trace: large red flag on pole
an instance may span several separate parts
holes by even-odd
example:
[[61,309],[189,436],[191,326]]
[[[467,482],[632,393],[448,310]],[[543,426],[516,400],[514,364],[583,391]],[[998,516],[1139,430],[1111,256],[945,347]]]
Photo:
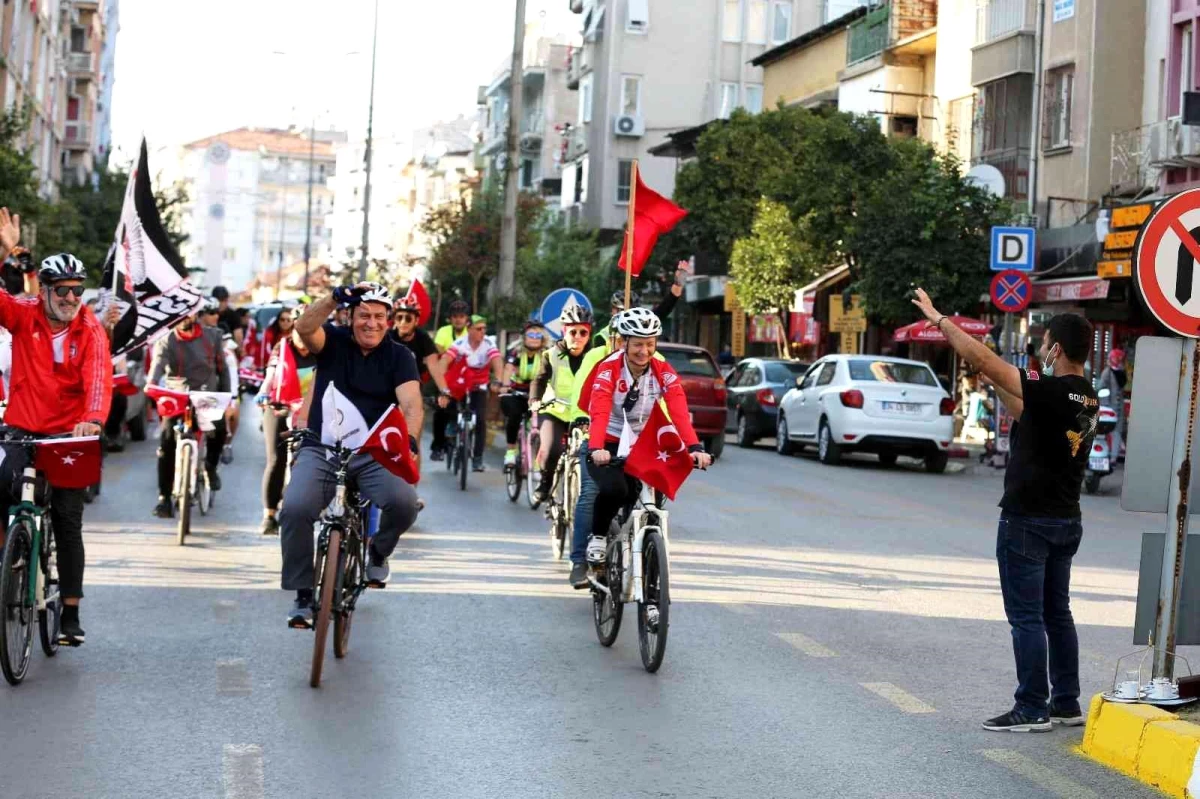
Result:
[[[632,276],[639,276],[659,237],[671,230],[687,215],[687,211],[647,187],[641,178],[636,160],[632,169],[632,181],[634,189],[631,195],[625,245],[618,266],[627,273],[627,283]],[[632,270],[626,267],[632,263]]]
[[422,283],[418,280],[414,279],[405,296],[405,300],[415,300],[420,310],[417,325],[423,327],[427,322],[431,315],[432,307],[429,296]]

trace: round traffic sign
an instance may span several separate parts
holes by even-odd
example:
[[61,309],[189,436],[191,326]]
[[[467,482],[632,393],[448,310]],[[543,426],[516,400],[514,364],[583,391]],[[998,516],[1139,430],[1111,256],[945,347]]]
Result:
[[1025,310],[1031,302],[1033,291],[1031,282],[1026,274],[1017,270],[1009,269],[997,273],[991,282],[990,295],[995,306],[1000,310],[1007,313],[1016,313]]
[[579,305],[591,311],[592,305],[586,296],[578,290],[570,288],[563,288],[553,291],[548,295],[540,306],[539,317],[546,329],[555,340],[560,340],[563,334],[559,319],[564,309],[572,305]]
[[1200,293],[1197,289],[1196,280],[1200,258],[1200,189],[1192,189],[1173,196],[1161,204],[1142,227],[1133,250],[1133,271],[1137,285],[1148,308],[1165,327],[1185,337],[1200,338]]

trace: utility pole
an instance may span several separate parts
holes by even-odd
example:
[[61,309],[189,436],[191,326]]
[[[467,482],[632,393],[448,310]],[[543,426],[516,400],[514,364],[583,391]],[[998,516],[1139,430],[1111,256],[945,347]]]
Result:
[[1028,214],[1034,218],[1033,226],[1037,227],[1037,194],[1039,155],[1040,151],[1044,86],[1043,77],[1043,44],[1046,4],[1045,0],[1039,0],[1037,6],[1037,16],[1035,32],[1035,55],[1033,101],[1031,117],[1031,136],[1030,159],[1028,171]]
[[310,149],[308,163],[308,187],[306,225],[304,252],[305,267],[302,288],[302,294],[306,295],[308,286],[311,250],[312,209],[313,201],[313,171],[315,152],[315,114],[310,125]]
[[377,38],[378,26],[378,0],[374,2],[374,17],[368,123],[366,135],[364,160],[365,178],[363,201],[363,223],[359,277],[360,281],[365,281],[367,276],[369,243],[369,221],[371,182],[374,90],[375,86]]
[[504,206],[501,229],[501,247],[498,280],[498,298],[511,298],[515,292],[515,266],[517,231],[517,208],[520,168],[520,134],[523,100],[523,56],[525,29],[525,0],[516,0],[515,25],[510,80],[510,93],[506,150]]
[[278,300],[280,294],[282,273],[284,265],[284,253],[287,207],[286,207],[289,176],[289,164],[287,158],[280,157],[279,162],[283,175],[282,201],[281,203],[279,248],[275,292],[275,299]]

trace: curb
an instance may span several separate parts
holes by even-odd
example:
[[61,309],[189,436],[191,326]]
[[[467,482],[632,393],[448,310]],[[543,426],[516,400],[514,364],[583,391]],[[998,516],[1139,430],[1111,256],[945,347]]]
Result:
[[1130,705],[1106,702],[1097,694],[1091,702],[1081,750],[1088,757],[1178,799],[1200,799],[1200,725],[1182,720],[1176,715],[1149,705],[1137,704]]

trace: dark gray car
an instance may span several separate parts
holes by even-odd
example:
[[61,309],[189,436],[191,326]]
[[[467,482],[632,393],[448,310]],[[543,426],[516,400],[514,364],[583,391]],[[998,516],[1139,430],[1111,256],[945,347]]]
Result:
[[738,446],[752,447],[759,437],[769,437],[775,434],[778,404],[783,395],[795,385],[796,378],[804,375],[810,364],[799,361],[774,358],[748,358],[741,361],[729,376],[727,382],[727,430],[736,432]]

